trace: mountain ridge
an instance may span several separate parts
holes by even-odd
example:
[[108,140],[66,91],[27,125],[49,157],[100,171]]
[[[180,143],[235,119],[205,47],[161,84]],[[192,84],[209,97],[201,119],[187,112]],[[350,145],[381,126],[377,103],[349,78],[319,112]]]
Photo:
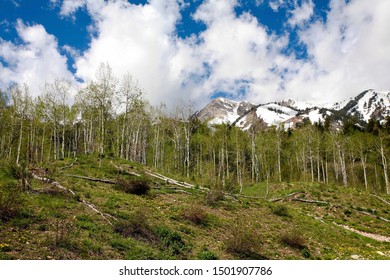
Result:
[[200,110],[193,115],[201,121],[205,121],[212,125],[225,123],[237,126],[245,130],[252,128],[255,126],[266,127],[283,125],[285,129],[290,128],[296,128],[298,124],[308,120],[312,123],[323,123],[328,116],[335,123],[339,122],[346,117],[351,117],[355,118],[357,122],[366,123],[372,118],[383,122],[386,117],[390,115],[390,91],[376,91],[372,89],[368,89],[349,99],[327,105],[317,105],[288,98],[279,101],[257,104],[246,101],[235,101],[220,97],[213,100]]

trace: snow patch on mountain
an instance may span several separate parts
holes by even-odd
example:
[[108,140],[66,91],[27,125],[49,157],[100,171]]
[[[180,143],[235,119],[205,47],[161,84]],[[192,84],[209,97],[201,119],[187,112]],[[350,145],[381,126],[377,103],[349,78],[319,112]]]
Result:
[[323,115],[324,114],[321,114],[319,109],[316,109],[311,111],[307,114],[301,115],[305,118],[309,118],[309,119],[312,124],[317,123],[324,123],[325,119]]
[[270,103],[270,104],[263,105],[258,107],[256,111],[256,115],[260,118],[264,120],[267,124],[271,126],[274,125],[278,125],[284,122],[297,114],[297,111],[292,109],[288,107],[282,106],[274,103]]
[[335,110],[343,110],[347,112],[347,114],[353,115],[362,120],[368,122],[372,117],[377,118],[381,120],[386,116],[390,115],[390,92],[376,91],[371,89],[363,92],[354,98],[349,99],[343,101],[339,103],[335,103],[332,109]]
[[256,122],[256,126],[277,126],[282,125],[286,128],[293,128],[307,117],[311,123],[325,122],[326,115],[330,116],[337,113],[337,117],[340,116],[350,115],[354,116],[361,121],[368,122],[369,119],[374,118],[383,121],[386,116],[390,116],[390,92],[379,92],[372,90],[366,90],[353,98],[332,104],[320,105],[310,102],[304,102],[291,99],[285,99],[279,102],[275,102],[257,105],[246,101],[237,102],[223,98],[218,98],[212,101],[195,115],[200,121],[207,121],[210,125],[227,123],[235,125],[244,130],[249,130]]

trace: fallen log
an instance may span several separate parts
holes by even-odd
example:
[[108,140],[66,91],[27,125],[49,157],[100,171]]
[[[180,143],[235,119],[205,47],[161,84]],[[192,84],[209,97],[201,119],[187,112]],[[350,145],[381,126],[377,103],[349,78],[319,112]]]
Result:
[[[161,180],[167,182],[165,183],[176,185],[184,188],[191,189],[195,189],[198,188],[194,185],[186,182],[182,182],[168,177],[158,173],[154,173],[149,171],[146,171],[145,173],[150,176]],[[202,191],[210,191],[210,189],[205,187],[200,187],[199,185],[198,189]]]
[[378,216],[368,212],[355,209],[357,212],[364,214],[368,216],[374,217],[387,222],[390,222],[390,220],[387,219],[380,216]]
[[169,184],[172,184],[186,188],[192,188],[195,186],[188,184],[180,183],[180,182],[176,180],[165,176],[158,173],[152,173],[148,171],[147,170],[146,174],[152,177],[165,181]]
[[311,200],[302,199],[298,198],[292,198],[291,201],[297,201],[306,203],[319,204],[329,205],[330,203],[325,201]]
[[98,210],[95,206],[95,205],[87,201],[83,200],[80,202],[82,203],[88,207],[92,210],[97,213],[112,226],[113,226],[112,222],[104,215],[106,215],[110,217],[116,221],[119,221],[116,218],[111,215],[104,213]]
[[[33,173],[32,174],[33,178],[52,185],[62,190],[68,191],[73,195],[71,196],[76,196],[76,193],[70,189],[67,188],[63,186],[58,182],[44,177],[41,177]],[[97,213],[112,226],[113,226],[112,222],[106,217],[109,217],[113,219],[113,220],[118,221],[116,218],[109,214],[102,212],[95,207],[95,205],[85,200],[83,200],[78,202],[82,203],[92,210]],[[87,177],[86,177],[82,179],[89,178]]]
[[300,194],[304,194],[304,192],[294,192],[292,193],[282,197],[271,199],[268,201],[272,202],[276,202],[290,197]]
[[390,205],[390,202],[389,202],[382,198],[376,195],[371,194],[371,196],[375,197],[383,202],[388,205]]
[[69,165],[68,166],[60,167],[59,170],[63,170],[71,167],[76,163],[77,159],[78,161],[77,156],[74,161]]
[[117,184],[117,181],[110,180],[108,179],[104,179],[89,177],[77,175],[67,174],[63,174],[64,176],[76,178],[92,181],[105,183],[110,184]]
[[75,192],[70,189],[64,187],[59,183],[57,182],[44,177],[41,177],[33,173],[32,174],[33,178],[41,181],[45,183],[47,183],[53,185],[53,186],[63,190],[69,192],[74,196],[76,195]]

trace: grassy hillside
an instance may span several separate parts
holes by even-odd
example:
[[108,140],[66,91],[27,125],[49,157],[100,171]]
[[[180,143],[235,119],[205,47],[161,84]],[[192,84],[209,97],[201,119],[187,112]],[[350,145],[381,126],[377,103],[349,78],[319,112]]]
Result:
[[[3,162],[0,169],[0,259],[390,259],[390,242],[375,240],[390,236],[390,196],[378,196],[355,189],[329,185],[300,183],[278,184],[245,186],[242,196],[224,193],[212,186],[181,187],[173,184],[173,180],[162,180],[152,176],[154,171],[127,161],[109,158],[99,159],[93,156],[84,156],[76,161],[70,159],[54,162],[49,166],[34,169],[13,166]],[[103,182],[89,180],[80,176],[108,180]],[[37,177],[51,179],[44,182]]]

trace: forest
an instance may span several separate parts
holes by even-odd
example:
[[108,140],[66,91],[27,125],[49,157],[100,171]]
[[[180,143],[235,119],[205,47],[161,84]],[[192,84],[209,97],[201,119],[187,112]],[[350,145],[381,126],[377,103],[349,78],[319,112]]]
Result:
[[293,182],[318,182],[366,190],[370,192],[390,194],[390,189],[388,160],[390,156],[390,121],[380,123],[373,119],[364,127],[355,124],[349,119],[343,119],[344,125],[337,129],[328,121],[323,124],[306,123],[297,129],[287,131],[277,127],[244,131],[229,124],[210,126],[193,117],[193,109],[190,103],[178,105],[175,110],[168,110],[165,104],[151,107],[142,88],[130,74],[117,79],[108,64],[101,64],[96,73],[96,78],[80,88],[71,105],[71,82],[58,80],[42,85],[42,92],[33,99],[27,84],[14,86],[0,95],[0,158],[24,166],[48,166],[50,162],[91,153],[99,158],[116,157],[146,165],[160,172],[190,179],[198,184],[218,188],[235,193],[241,193],[244,186],[260,183]]

